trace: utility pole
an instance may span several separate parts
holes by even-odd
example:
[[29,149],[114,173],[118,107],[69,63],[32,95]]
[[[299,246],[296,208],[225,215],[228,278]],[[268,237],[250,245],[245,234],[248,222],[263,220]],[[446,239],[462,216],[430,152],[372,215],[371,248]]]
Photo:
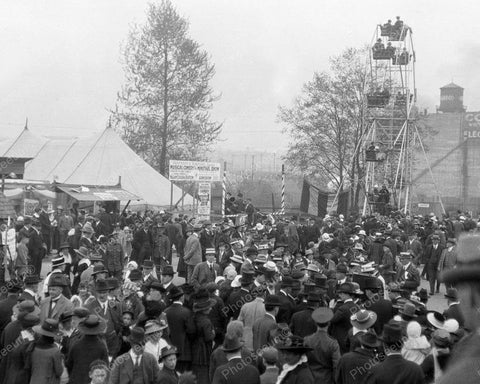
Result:
[[254,178],[254,162],[255,156],[253,155],[252,154],[251,170],[251,178],[252,182]]

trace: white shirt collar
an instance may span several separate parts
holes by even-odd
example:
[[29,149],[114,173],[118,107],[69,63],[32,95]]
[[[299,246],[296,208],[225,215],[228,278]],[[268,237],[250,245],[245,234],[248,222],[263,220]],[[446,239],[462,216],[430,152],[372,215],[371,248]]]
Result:
[[129,353],[132,360],[133,365],[135,365],[135,364],[137,357],[138,356],[139,360],[138,361],[139,364],[141,364],[142,358],[142,354],[138,355],[135,354],[133,351],[133,349],[130,349]]

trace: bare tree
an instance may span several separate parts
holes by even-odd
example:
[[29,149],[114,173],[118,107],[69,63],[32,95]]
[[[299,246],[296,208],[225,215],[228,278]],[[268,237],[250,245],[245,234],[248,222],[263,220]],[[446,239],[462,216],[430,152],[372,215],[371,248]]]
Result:
[[280,107],[279,120],[286,125],[285,130],[290,136],[292,140],[287,154],[287,161],[307,176],[318,180],[325,185],[330,182],[342,190],[347,184],[351,190],[352,208],[357,207],[364,171],[361,153],[359,146],[367,126],[365,119],[365,51],[351,48],[346,50],[340,55],[330,60],[331,67],[329,72],[315,73],[312,80],[304,85],[301,95],[296,98],[292,107]]

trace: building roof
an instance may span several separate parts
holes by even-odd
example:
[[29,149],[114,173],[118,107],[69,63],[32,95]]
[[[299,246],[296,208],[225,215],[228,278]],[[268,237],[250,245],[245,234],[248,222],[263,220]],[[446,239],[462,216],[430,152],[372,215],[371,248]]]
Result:
[[465,89],[456,84],[452,82],[440,88],[441,89]]
[[[3,153],[8,156],[33,158],[25,164],[24,179],[81,185],[116,185],[121,177],[121,188],[141,198],[140,204],[166,207],[170,205],[170,195],[171,185],[170,181],[155,170],[136,154],[117,134],[112,128],[106,128],[103,132],[87,138],[57,139],[49,139],[35,136],[28,129],[24,129],[18,138],[8,145],[2,145],[0,149],[7,147]],[[174,185],[173,190],[173,204],[181,199],[183,192],[180,188]],[[187,194],[184,198],[185,205],[192,204],[192,196]]]

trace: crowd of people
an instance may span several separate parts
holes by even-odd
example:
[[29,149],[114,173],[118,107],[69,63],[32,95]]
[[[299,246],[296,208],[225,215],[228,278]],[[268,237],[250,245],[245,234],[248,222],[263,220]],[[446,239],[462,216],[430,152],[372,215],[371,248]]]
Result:
[[[101,209],[97,214],[79,211],[59,235],[58,245],[50,250],[45,241],[53,238],[42,233],[41,210],[31,217],[18,218],[11,226],[16,228],[18,257],[13,261],[8,258],[5,244],[1,248],[4,265],[10,272],[0,291],[4,297],[0,302],[0,384],[95,383],[167,384],[186,383],[298,384],[329,383],[438,383],[452,371],[457,375],[474,374],[475,361],[460,358],[465,346],[476,352],[478,313],[466,313],[462,304],[466,287],[479,287],[475,279],[480,278],[479,223],[460,211],[456,217],[410,216],[394,213],[389,216],[349,217],[338,215],[315,218],[256,216],[244,223],[232,216],[214,223],[179,214],[149,211],[140,213],[126,211],[119,216]],[[439,294],[442,282],[445,286],[445,312],[429,309],[429,299]],[[468,305],[476,306],[480,293],[471,288]],[[428,289],[420,287],[422,277],[428,280]]]

